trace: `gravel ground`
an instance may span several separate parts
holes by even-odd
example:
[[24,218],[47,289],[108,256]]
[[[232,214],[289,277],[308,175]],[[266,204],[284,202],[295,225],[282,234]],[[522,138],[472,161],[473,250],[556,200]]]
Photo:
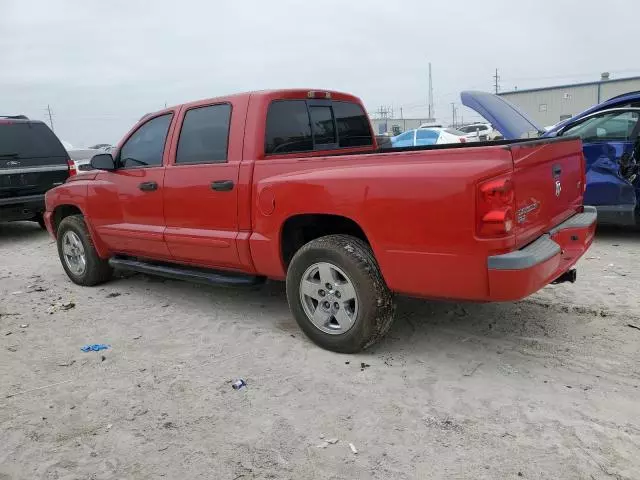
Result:
[[[640,325],[639,233],[616,231],[599,232],[597,242],[580,264],[578,283],[547,288],[524,302],[505,304],[449,304],[399,298],[398,317],[386,340],[361,355],[340,355],[318,349],[300,333],[287,308],[283,285],[273,283],[255,290],[217,289],[134,274],[91,289],[72,285],[60,265],[53,241],[31,223],[0,224],[0,480],[19,479],[316,479],[400,479],[421,478],[486,479],[640,479],[640,331],[627,325]],[[106,343],[112,347],[104,352],[80,352],[86,343]],[[231,381],[244,377],[248,387],[233,391]]]

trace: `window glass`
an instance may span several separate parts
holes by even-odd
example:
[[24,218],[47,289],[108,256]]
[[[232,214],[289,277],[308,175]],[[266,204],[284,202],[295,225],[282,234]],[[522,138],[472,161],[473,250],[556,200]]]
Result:
[[[332,102],[333,110],[338,129],[339,147],[351,147],[372,145],[372,137],[368,118],[360,105],[348,102]],[[394,124],[392,131],[396,133]]]
[[162,165],[162,160],[167,133],[172,119],[172,114],[166,114],[152,119],[138,128],[122,147],[119,154],[119,161],[122,168],[137,168],[149,166],[157,166]]
[[438,131],[433,130],[429,129],[418,129],[416,132],[416,146],[432,145],[436,144],[437,141],[440,135]]
[[52,131],[45,124],[37,122],[11,122],[0,124],[0,155],[10,155],[16,158],[66,157],[66,152],[60,142]]
[[186,164],[203,163],[218,163],[227,161],[227,152],[231,106],[227,104],[221,104],[187,110],[182,126],[178,143],[176,158],[176,163]]
[[276,101],[271,103],[268,110],[266,126],[266,138],[265,153],[272,154],[307,151],[313,150],[313,143],[311,133],[311,128],[306,103],[304,100],[288,100],[286,101]]
[[415,132],[415,130],[411,130],[409,131],[404,133],[397,137],[396,136],[396,141],[413,141],[413,137]]
[[336,138],[335,125],[333,119],[331,107],[327,106],[312,106],[309,109],[314,139],[314,144],[316,145],[333,144],[337,143]]
[[639,116],[637,112],[613,112],[593,117],[563,132],[563,136],[576,135],[580,137],[584,142],[624,141],[630,141],[634,129],[638,121]]

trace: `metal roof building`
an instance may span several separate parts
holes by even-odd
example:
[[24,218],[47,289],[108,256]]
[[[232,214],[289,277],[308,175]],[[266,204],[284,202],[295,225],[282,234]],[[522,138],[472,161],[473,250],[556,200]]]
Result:
[[564,119],[569,118],[596,104],[623,93],[634,91],[640,91],[640,76],[616,79],[610,79],[609,74],[604,72],[599,81],[513,91],[498,94],[517,106],[531,118],[541,127],[553,125]]

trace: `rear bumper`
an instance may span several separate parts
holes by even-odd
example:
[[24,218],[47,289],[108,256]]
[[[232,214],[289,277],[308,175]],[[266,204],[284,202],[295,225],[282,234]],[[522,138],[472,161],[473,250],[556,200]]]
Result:
[[489,294],[491,301],[509,301],[518,300],[534,293],[559,277],[573,266],[586,251],[593,241],[598,213],[595,207],[586,206],[583,213],[576,214],[521,250],[502,255],[488,257]]
[[603,205],[601,206],[596,206],[598,217],[598,223],[603,224],[625,226],[635,226],[637,221],[636,214],[636,205]]
[[45,210],[45,196],[43,194],[18,197],[0,198],[0,221],[30,220]]

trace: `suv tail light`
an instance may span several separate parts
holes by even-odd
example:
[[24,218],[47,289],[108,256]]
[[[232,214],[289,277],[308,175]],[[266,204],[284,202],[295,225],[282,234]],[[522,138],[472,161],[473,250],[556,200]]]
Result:
[[478,235],[484,237],[499,237],[508,235],[512,233],[514,226],[514,219],[515,197],[514,186],[511,175],[507,175],[481,183],[478,187],[477,209]]
[[70,159],[67,160],[67,161],[69,169],[69,176],[73,176],[77,174],[77,169],[74,161]]

